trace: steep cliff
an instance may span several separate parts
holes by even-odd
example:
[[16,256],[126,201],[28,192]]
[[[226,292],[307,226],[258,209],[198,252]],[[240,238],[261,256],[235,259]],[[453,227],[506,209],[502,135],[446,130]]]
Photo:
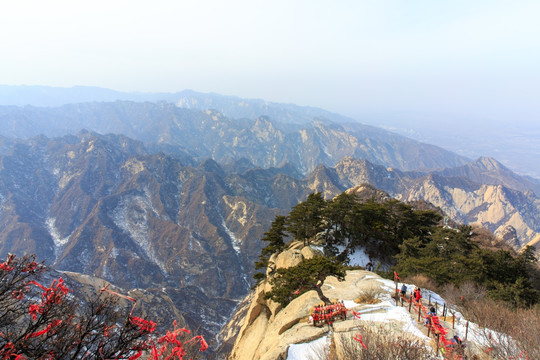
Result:
[[[255,360],[296,359],[306,358],[307,353],[312,352],[312,356],[328,353],[331,347],[336,360],[345,357],[340,353],[341,343],[358,335],[360,326],[369,324],[384,327],[390,337],[393,332],[404,334],[430,346],[430,339],[422,332],[422,328],[409,313],[406,307],[397,306],[391,297],[394,292],[394,283],[381,278],[372,272],[361,270],[348,270],[345,280],[341,282],[333,277],[327,278],[322,288],[326,296],[335,301],[342,301],[349,311],[346,320],[334,322],[331,328],[326,325],[320,327],[314,326],[310,319],[310,311],[321,302],[315,291],[309,291],[298,297],[284,308],[265,298],[264,294],[272,288],[265,281],[249,294],[220,335],[220,339],[225,343],[223,348],[229,351],[228,360],[238,360],[251,359]],[[301,243],[293,243],[287,250],[272,258],[276,268],[294,266],[303,259],[311,258],[317,251],[309,247],[303,247]],[[364,302],[365,294],[370,294],[373,303]]]

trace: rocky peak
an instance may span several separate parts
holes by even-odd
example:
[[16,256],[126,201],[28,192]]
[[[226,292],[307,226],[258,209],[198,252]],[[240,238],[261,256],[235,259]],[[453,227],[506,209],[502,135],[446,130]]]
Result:
[[319,165],[310,175],[306,180],[311,191],[314,192],[321,192],[324,198],[328,199],[333,197],[338,194],[344,191],[345,189],[340,183],[339,177],[337,173],[334,169],[328,168],[323,165]]
[[518,238],[517,232],[515,228],[510,225],[506,225],[503,229],[499,231],[499,236],[505,243],[510,245],[518,249],[522,246]]
[[218,163],[211,159],[206,159],[199,165],[199,169],[209,173],[213,173],[217,174],[221,176],[225,176],[225,173],[223,169]]
[[[347,319],[343,321],[334,321],[331,331],[328,326],[316,327],[309,320],[311,310],[322,303],[314,290],[304,293],[283,308],[265,298],[264,294],[272,288],[264,281],[246,297],[219,336],[223,343],[223,349],[230,349],[229,360],[241,360],[245,359],[262,360],[287,359],[292,347],[305,345],[316,340],[326,344],[338,343],[342,337],[354,337],[358,332],[359,321],[354,318],[351,310],[366,313],[365,318],[379,313],[383,318],[388,311],[398,311],[401,315],[391,320],[399,328],[415,334],[424,340],[426,336],[422,335],[411,315],[403,308],[396,307],[394,302],[390,298],[393,293],[394,285],[392,281],[384,280],[374,273],[362,270],[347,271],[344,282],[339,282],[335,277],[328,277],[322,288],[325,294],[333,301],[342,301],[349,310]],[[287,250],[272,258],[276,267],[287,267],[294,266],[303,259],[312,256],[317,251],[294,242]],[[374,306],[358,300],[366,291],[376,295],[380,302]],[[342,359],[337,351],[337,359]]]
[[486,171],[496,171],[502,169],[507,170],[507,168],[502,165],[502,164],[491,157],[487,157],[481,156],[470,165],[478,166],[477,167]]

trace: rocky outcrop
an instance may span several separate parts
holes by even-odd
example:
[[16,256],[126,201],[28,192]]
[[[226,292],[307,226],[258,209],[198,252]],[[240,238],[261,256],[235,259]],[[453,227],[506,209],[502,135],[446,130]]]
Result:
[[[449,168],[445,173],[451,174],[462,174],[463,176],[447,177],[441,172],[437,173],[405,172],[372,164],[364,160],[345,158],[336,165],[336,171],[342,182],[354,187],[363,186],[369,184],[386,192],[391,196],[401,201],[408,202],[425,201],[440,209],[452,220],[459,223],[476,224],[485,227],[499,237],[509,239],[509,244],[515,248],[519,249],[535,240],[540,234],[540,199],[531,191],[522,192],[515,187],[509,187],[515,183],[517,176],[512,177],[510,182],[507,175],[503,177],[496,175],[504,172],[491,161],[477,161],[478,164],[463,168],[454,172]],[[483,184],[469,179],[466,175],[478,167],[483,168],[482,177],[470,175],[475,179],[489,178],[489,183]],[[515,237],[509,238],[507,230],[511,226],[515,231]],[[498,171],[488,173],[493,168]]]
[[[231,173],[214,160],[197,161],[181,149],[171,154],[153,153],[141,142],[123,136],[98,134],[84,131],[77,135],[51,139],[41,136],[29,140],[3,141],[0,148],[0,255],[32,253],[59,269],[100,277],[122,288],[164,289],[189,322],[207,327],[209,333],[216,334],[249,289],[254,266],[263,245],[260,240],[277,213],[284,214],[314,191],[322,192],[328,200],[349,188],[363,199],[385,200],[394,197],[408,201],[426,200],[441,208],[456,220],[482,224],[496,232],[513,227],[520,245],[538,243],[540,205],[536,196],[500,185],[482,185],[463,178],[449,178],[435,174],[405,172],[346,157],[334,169],[319,165],[309,177],[301,178],[291,165],[268,169],[256,168],[245,169],[249,161],[227,169],[243,169],[242,173]],[[272,128],[268,121],[260,119],[253,130],[257,142],[268,138],[263,132]],[[206,126],[228,120],[213,112],[203,114]],[[181,122],[183,132],[190,133],[196,124]],[[327,134],[318,124],[317,137]],[[122,111],[134,111],[128,104]],[[222,123],[223,131],[232,124]],[[342,131],[334,126],[332,132]]]
[[[422,179],[405,192],[397,196],[398,200],[405,201],[425,200],[440,208],[452,219],[462,223],[479,225],[485,227],[499,237],[509,239],[509,245],[519,249],[537,236],[540,230],[540,199],[508,188],[502,185],[482,185],[463,180],[457,181],[432,175]],[[508,232],[511,226],[514,230],[515,236],[510,236]]]
[[[236,335],[228,360],[242,360],[246,359],[263,360],[286,359],[290,345],[307,343],[319,339],[330,336],[336,341],[343,336],[355,336],[358,326],[358,320],[353,318],[350,311],[346,321],[336,321],[331,332],[327,326],[316,327],[309,322],[310,310],[321,302],[315,291],[309,291],[295,299],[283,309],[270,300],[264,298],[264,294],[272,288],[264,281],[245,299],[242,306],[222,333],[222,339],[228,340],[230,345]],[[340,282],[334,277],[328,277],[322,288],[326,296],[334,300],[343,300],[350,310],[370,312],[379,312],[384,314],[386,308],[391,305],[388,301],[393,290],[392,282],[383,279],[371,272],[360,270],[348,271],[344,281]],[[296,244],[276,257],[276,266],[283,267],[293,266],[306,256],[313,256],[314,250],[309,247],[302,247],[300,242]],[[376,306],[353,302],[367,291],[373,293],[383,301]],[[233,329],[237,330],[235,335]]]

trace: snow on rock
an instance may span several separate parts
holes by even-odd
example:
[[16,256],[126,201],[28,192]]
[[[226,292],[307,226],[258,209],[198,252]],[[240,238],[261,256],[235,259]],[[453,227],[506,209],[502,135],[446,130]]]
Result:
[[61,247],[67,243],[69,239],[69,236],[67,237],[62,238],[55,226],[55,223],[56,219],[54,218],[49,217],[46,221],[47,228],[53,240],[55,247]]
[[[249,306],[245,309],[244,319],[250,319],[243,323],[230,356],[230,360],[241,360],[247,358],[266,360],[281,358],[292,360],[316,358],[328,351],[330,339],[336,340],[335,335],[350,337],[355,336],[362,326],[372,326],[393,333],[413,337],[429,347],[434,344],[434,339],[427,336],[427,331],[422,322],[418,322],[416,312],[409,313],[408,306],[402,306],[394,300],[396,285],[393,281],[382,278],[372,272],[361,270],[349,270],[343,282],[331,276],[326,279],[322,288],[325,295],[333,301],[341,301],[349,311],[346,320],[335,321],[331,330],[327,327],[316,327],[309,322],[310,310],[321,302],[314,290],[302,294],[281,310],[263,297],[268,284],[261,284],[252,295]],[[512,340],[500,334],[483,329],[469,322],[468,343],[472,346],[484,346],[489,335],[507,343]],[[458,312],[452,311],[456,316],[456,329],[450,329],[449,337],[456,334],[464,340],[466,321]],[[431,302],[439,303],[439,316],[442,311],[442,305],[447,302],[436,293],[422,290],[425,304],[431,296]],[[381,302],[374,304],[354,302],[367,293],[373,293]],[[296,254],[289,250],[281,254],[290,257],[289,262],[295,259]],[[409,294],[415,287],[415,284],[407,284]],[[360,315],[355,317],[352,310]],[[402,288],[399,282],[398,289]]]
[[353,252],[349,254],[349,265],[354,266],[366,266],[370,261],[370,259],[364,248],[357,248],[353,250]]
[[393,323],[401,324],[400,330],[404,332],[409,333],[417,337],[428,341],[429,339],[418,327],[416,321],[411,316],[406,307],[396,306],[391,301],[383,301],[382,303],[376,304],[376,306],[364,308],[361,312],[361,320],[370,322]]
[[330,339],[328,336],[325,336],[320,338],[313,341],[307,343],[293,344],[289,347],[287,356],[287,360],[304,360],[312,358],[316,359],[318,355],[326,353],[329,347]]
[[241,240],[237,238],[236,237],[232,231],[227,227],[224,219],[222,219],[222,226],[225,231],[231,240],[231,245],[238,255],[239,254],[241,253],[240,244],[241,246]]
[[46,221],[46,225],[50,235],[51,235],[54,245],[54,250],[55,258],[57,261],[61,253],[61,249],[66,245],[69,239],[69,236],[62,238],[59,232],[55,226],[56,219],[51,217],[49,217]]
[[146,191],[145,196],[133,195],[124,197],[110,215],[114,223],[121,229],[130,235],[131,239],[139,246],[147,257],[160,268],[163,273],[167,273],[165,264],[161,260],[155,253],[149,238],[149,227],[148,225],[149,217],[157,214]]

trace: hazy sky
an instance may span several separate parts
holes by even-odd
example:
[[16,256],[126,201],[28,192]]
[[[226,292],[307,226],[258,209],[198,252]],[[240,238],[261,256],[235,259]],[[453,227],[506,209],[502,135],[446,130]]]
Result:
[[249,0],[146,0],[66,0],[2,1],[0,8],[0,84],[58,86],[91,85],[126,91],[172,92],[186,89],[321,107],[351,116],[363,116],[367,114],[439,117],[459,121],[477,119],[538,126],[540,110],[540,1],[412,0],[332,0],[273,0],[269,1]]

